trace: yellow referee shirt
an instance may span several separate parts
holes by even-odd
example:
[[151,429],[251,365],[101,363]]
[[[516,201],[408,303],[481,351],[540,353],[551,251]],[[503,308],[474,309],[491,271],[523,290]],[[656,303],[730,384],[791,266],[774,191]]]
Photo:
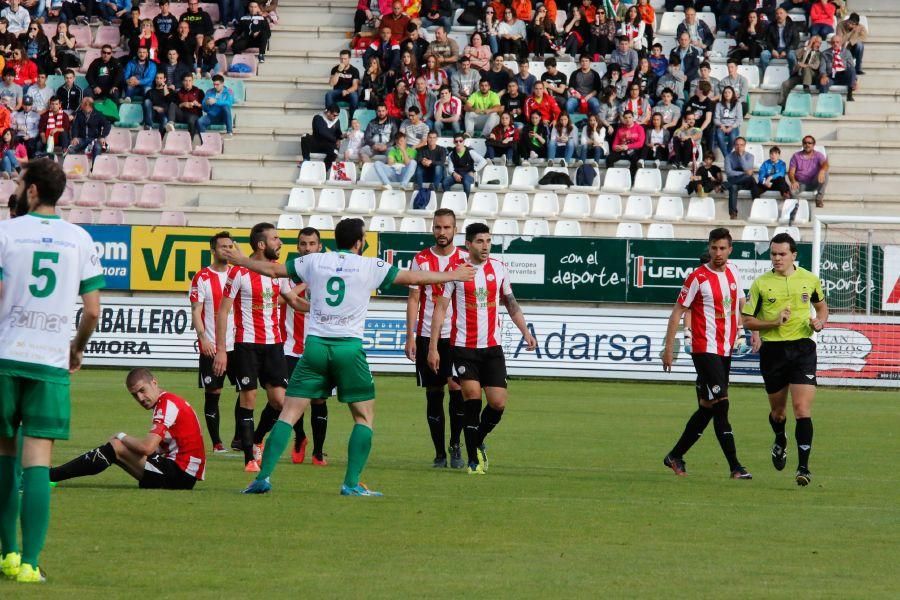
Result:
[[788,307],[791,311],[791,318],[785,323],[775,328],[759,331],[762,341],[788,341],[802,339],[811,337],[814,331],[810,323],[810,304],[822,302],[825,298],[820,279],[809,271],[800,267],[795,267],[795,272],[788,277],[778,274],[773,270],[758,277],[751,285],[749,297],[742,310],[742,314],[766,321],[772,321],[778,318],[781,312]]

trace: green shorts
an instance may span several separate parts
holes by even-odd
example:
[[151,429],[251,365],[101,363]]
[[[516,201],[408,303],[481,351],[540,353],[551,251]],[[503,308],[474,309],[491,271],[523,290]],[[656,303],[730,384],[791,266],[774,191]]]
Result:
[[351,403],[375,399],[374,382],[360,338],[322,338],[315,336],[307,336],[303,354],[292,374],[286,392],[286,396],[312,399],[327,398],[336,386],[338,399],[341,403]]
[[55,383],[13,375],[0,374],[0,437],[14,437],[20,425],[25,436],[39,438],[69,440],[70,416],[70,388],[68,383]]

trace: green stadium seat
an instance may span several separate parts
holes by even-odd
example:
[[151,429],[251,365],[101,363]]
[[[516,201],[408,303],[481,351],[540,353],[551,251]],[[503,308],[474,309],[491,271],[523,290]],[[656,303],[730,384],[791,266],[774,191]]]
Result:
[[194,82],[194,86],[204,91],[204,93],[213,87],[213,83],[211,79],[205,78],[197,78]]
[[779,143],[800,143],[802,136],[802,123],[801,119],[795,118],[782,118],[778,125],[775,137],[775,141]]
[[64,75],[50,74],[47,79],[47,86],[55,92],[60,87],[64,84]]
[[838,118],[844,114],[844,110],[843,99],[841,95],[836,93],[827,93],[823,94],[819,94],[814,115],[819,118]]
[[770,118],[761,118],[755,117],[750,119],[747,129],[746,137],[747,141],[752,142],[765,143],[770,141],[772,129],[772,122]]
[[245,82],[243,80],[234,78],[225,78],[225,86],[231,89],[234,96],[236,105],[243,104],[246,100]]
[[812,111],[812,98],[809,93],[791,92],[788,96],[783,115],[789,117],[808,117]]
[[339,123],[341,131],[345,132],[349,130],[349,114],[347,109],[341,109],[339,116]]
[[376,116],[376,112],[374,110],[366,109],[357,109],[354,114],[354,118],[360,122],[360,126],[363,131],[366,127]]
[[577,127],[581,123],[587,121],[587,115],[580,113],[574,113],[576,114],[570,115],[572,124]]
[[89,89],[89,85],[86,76],[78,74],[75,81],[76,85],[85,90]]
[[119,108],[119,120],[116,124],[117,127],[130,128],[140,127],[143,121],[143,108],[141,103],[122,103]]
[[778,104],[771,106],[763,104],[761,101],[757,100],[751,112],[751,116],[764,117],[770,117],[777,116],[781,113],[781,109]]

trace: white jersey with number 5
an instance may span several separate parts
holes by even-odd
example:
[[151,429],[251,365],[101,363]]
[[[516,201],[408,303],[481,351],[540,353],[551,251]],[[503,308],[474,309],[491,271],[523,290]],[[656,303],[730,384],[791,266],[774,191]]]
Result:
[[0,373],[56,382],[68,381],[69,351],[77,296],[102,288],[104,284],[101,264],[90,235],[82,228],[52,216],[31,214],[0,223],[0,345]]
[[306,282],[309,291],[310,308],[306,321],[306,334],[325,338],[346,337],[363,338],[366,314],[373,289],[390,287],[399,272],[397,268],[378,258],[364,257],[344,251],[337,252],[315,253],[297,258],[287,263],[288,274],[295,283]]

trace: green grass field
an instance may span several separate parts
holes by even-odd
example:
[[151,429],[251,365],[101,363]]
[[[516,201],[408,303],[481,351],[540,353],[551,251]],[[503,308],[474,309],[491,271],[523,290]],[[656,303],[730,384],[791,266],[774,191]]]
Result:
[[[660,463],[682,429],[694,403],[692,386],[569,381],[512,381],[509,410],[488,443],[492,468],[485,478],[429,468],[433,453],[424,418],[424,399],[411,377],[377,376],[379,400],[373,453],[363,480],[386,495],[380,499],[339,497],[351,418],[335,401],[330,408],[327,469],[283,462],[273,477],[274,493],[250,498],[237,493],[249,481],[236,454],[210,457],[206,480],[192,492],[140,491],[124,472],[114,467],[99,476],[69,481],[53,491],[51,530],[42,560],[51,582],[39,590],[0,580],[0,597],[182,597],[201,598],[274,597],[537,597],[896,598],[900,587],[898,537],[900,481],[890,465],[898,456],[898,394],[821,389],[814,412],[813,486],[800,490],[792,480],[797,448],[791,443],[788,469],[779,473],[771,467],[767,403],[761,387],[737,386],[732,392],[732,419],[740,457],[754,475],[753,481],[731,481],[711,427],[687,457],[689,478],[677,478]],[[55,447],[58,464],[120,432],[142,434],[150,418],[123,390],[123,372],[93,370],[74,377],[72,439]],[[189,399],[199,413],[203,408],[193,372],[159,372],[164,387]],[[224,413],[231,415],[232,398],[223,401]]]

